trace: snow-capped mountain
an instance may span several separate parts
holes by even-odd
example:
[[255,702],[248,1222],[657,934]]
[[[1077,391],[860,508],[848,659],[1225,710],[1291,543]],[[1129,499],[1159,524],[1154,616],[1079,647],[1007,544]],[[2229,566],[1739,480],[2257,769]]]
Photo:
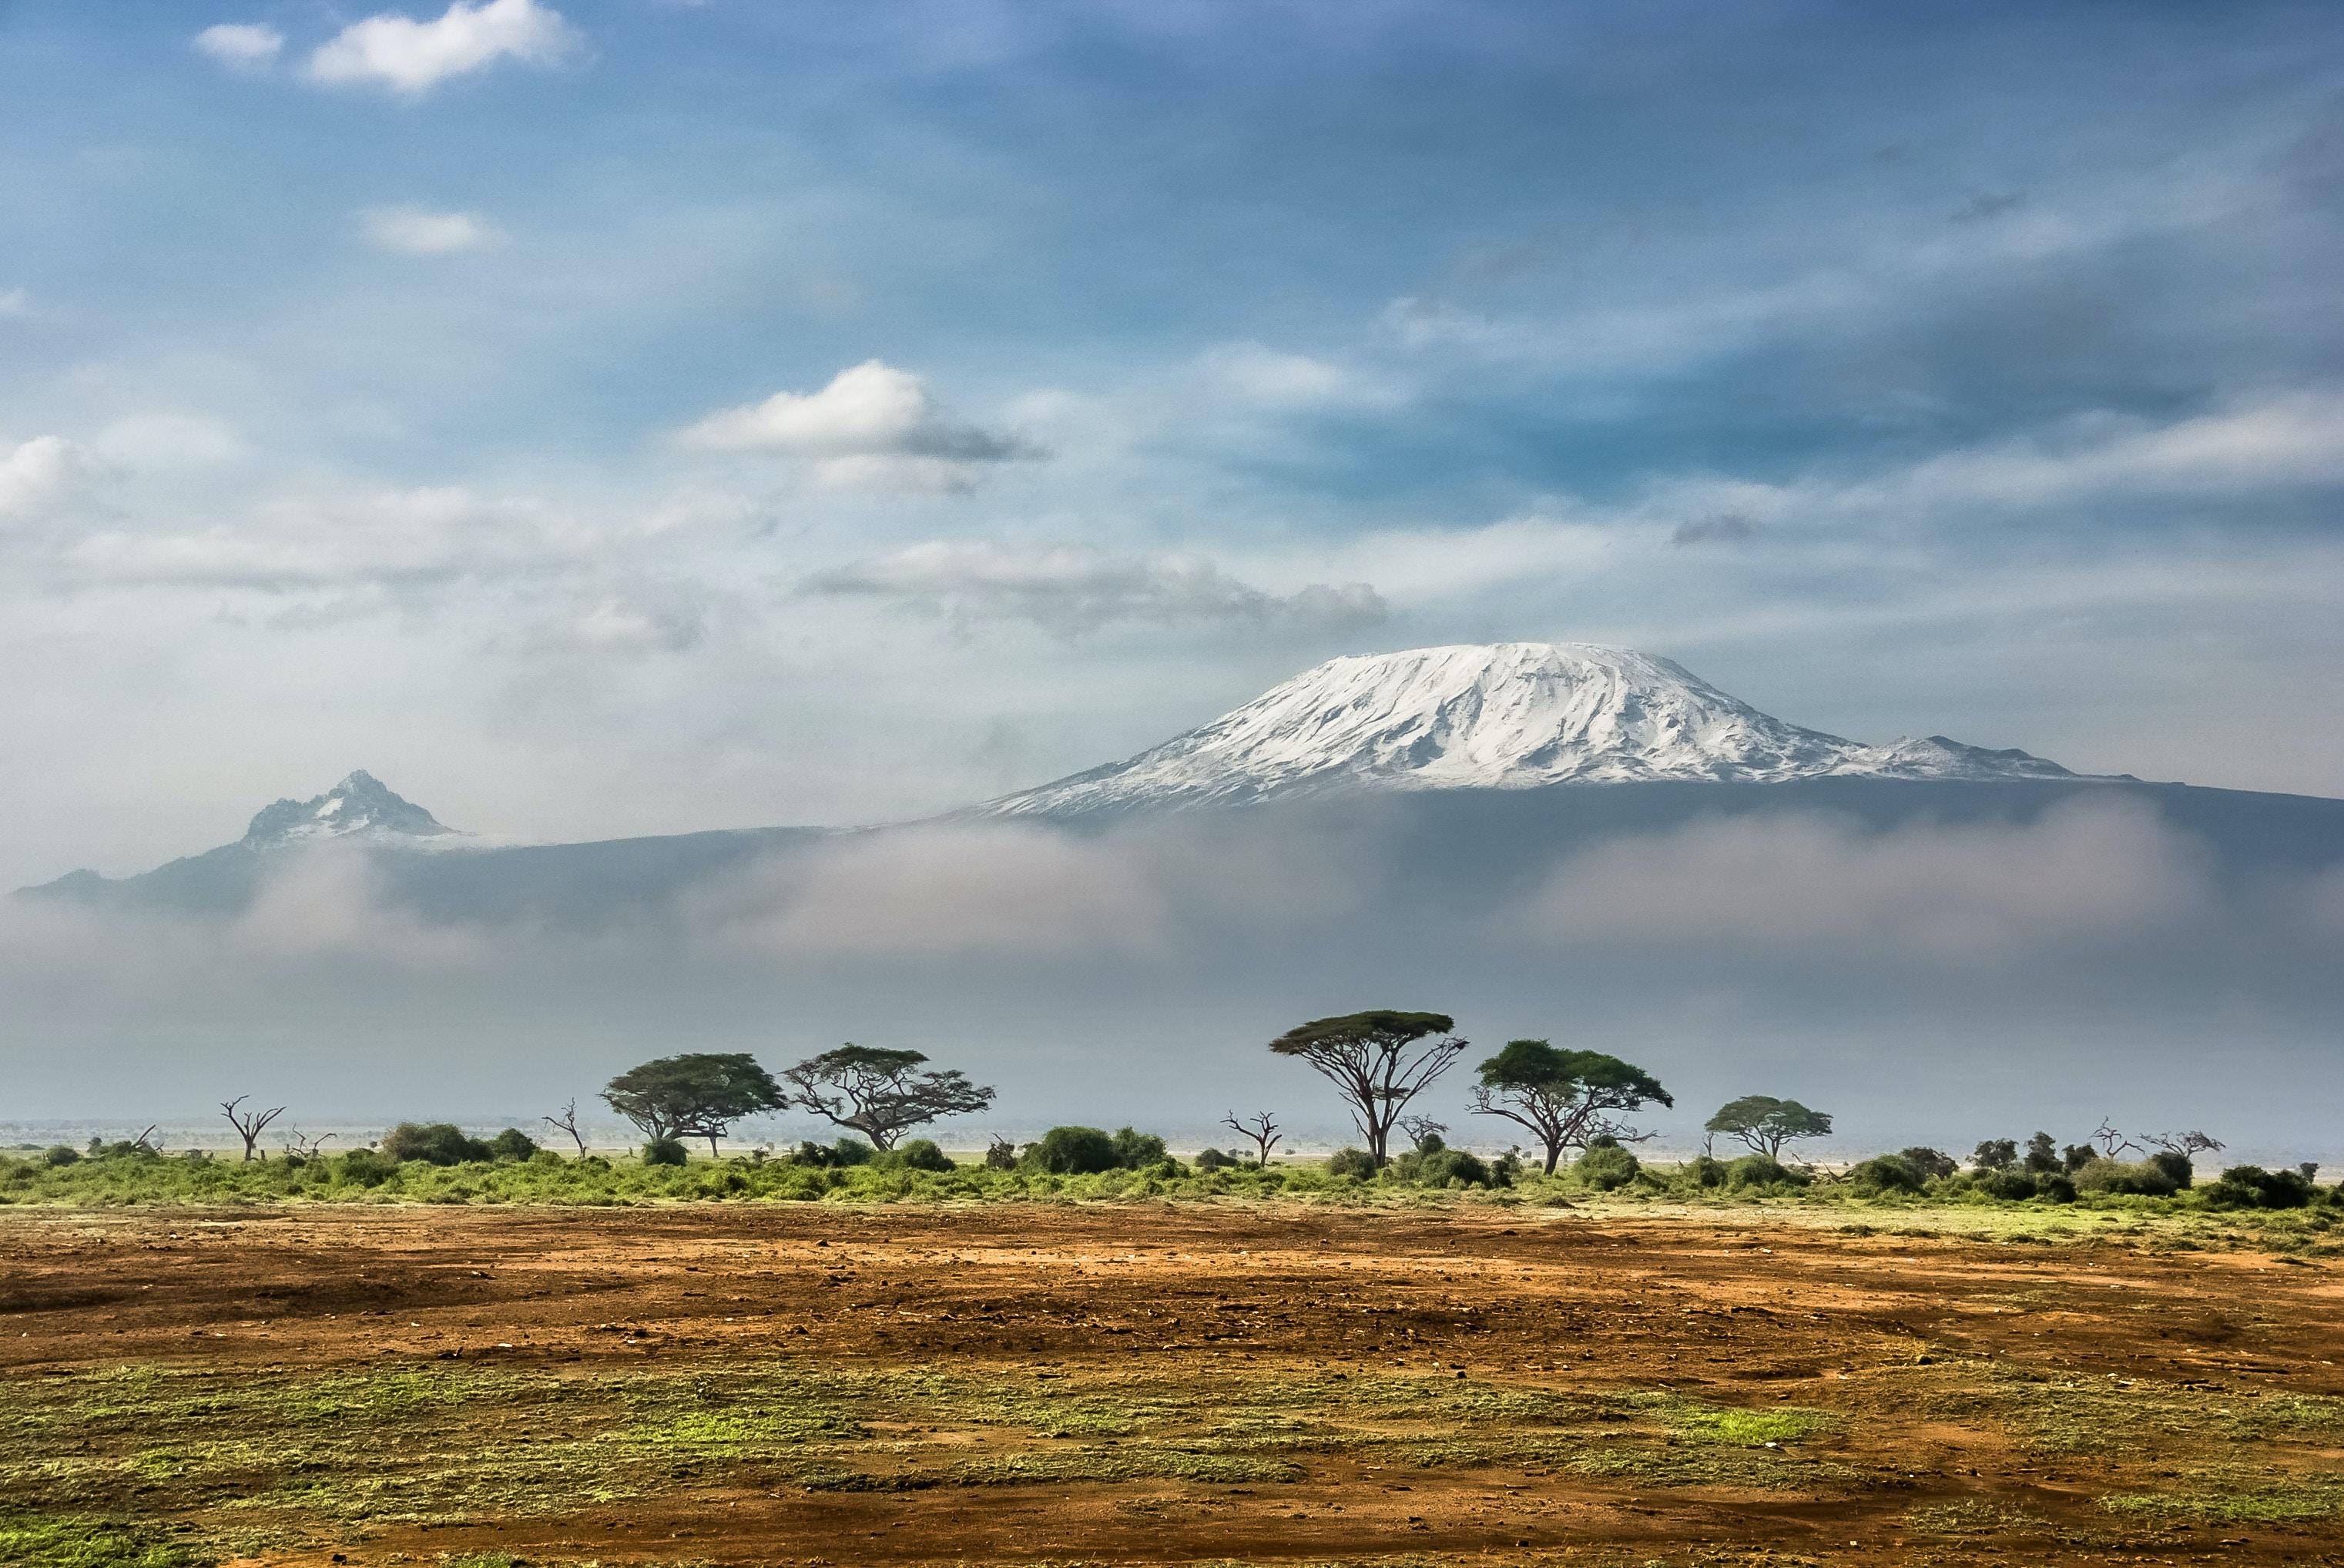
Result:
[[1834,777],[1978,781],[2076,778],[2065,768],[2017,750],[1991,751],[1937,737],[1871,746],[1783,722],[1713,688],[1667,658],[1591,644],[1506,643],[1446,647],[1333,659],[1288,681],[1220,719],[1127,759],[997,800],[978,810],[992,816],[1068,815],[1147,805],[1235,802],[1348,789],[1419,790],[1683,780],[1753,783]]
[[247,849],[265,851],[314,840],[358,837],[393,841],[464,837],[438,821],[429,810],[400,797],[365,770],[355,770],[325,793],[304,801],[283,798],[256,813],[240,842]]

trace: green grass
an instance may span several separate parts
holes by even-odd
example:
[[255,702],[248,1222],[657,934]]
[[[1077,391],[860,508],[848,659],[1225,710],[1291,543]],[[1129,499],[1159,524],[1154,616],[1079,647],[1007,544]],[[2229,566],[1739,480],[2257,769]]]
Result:
[[1701,1189],[1673,1167],[1648,1167],[1634,1183],[1612,1192],[1592,1192],[1565,1172],[1552,1179],[1528,1172],[1510,1189],[1415,1187],[1389,1173],[1370,1181],[1329,1176],[1318,1161],[1298,1161],[1266,1170],[1113,1171],[1080,1177],[964,1166],[942,1173],[865,1166],[834,1170],[756,1158],[700,1159],[682,1167],[647,1167],[632,1158],[573,1160],[547,1151],[525,1160],[438,1167],[415,1161],[393,1166],[350,1155],[251,1162],[206,1154],[110,1154],[55,1167],[39,1159],[0,1155],[0,1205],[400,1203],[624,1205],[738,1201],[865,1203],[1279,1200],[1409,1206],[1458,1203],[1504,1206],[1559,1203],[1661,1213],[1762,1209],[1790,1216],[1864,1216],[1852,1233],[1912,1236],[1935,1232],[2025,1241],[2131,1233],[2178,1247],[2249,1243],[2312,1258],[2344,1251],[2329,1240],[2344,1201],[2332,1190],[2310,1210],[2271,1211],[2208,1210],[2193,1192],[2165,1199],[2102,1195],[2063,1206],[2038,1200],[2000,1201],[1968,1192],[1861,1199],[1845,1181],[1823,1179],[1803,1189]]
[[1515,1468],[1629,1476],[1652,1485],[1834,1486],[1854,1473],[1769,1448],[1823,1430],[1815,1412],[1734,1410],[1648,1389],[1567,1394],[1527,1384],[1423,1373],[1351,1374],[1275,1370],[1086,1372],[1045,1378],[1005,1369],[864,1368],[807,1358],[708,1369],[585,1372],[395,1368],[323,1374],[213,1372],[143,1365],[65,1376],[0,1379],[0,1494],[36,1523],[44,1564],[85,1551],[95,1567],[171,1568],[182,1560],[132,1536],[54,1522],[88,1516],[199,1519],[212,1555],[348,1539],[386,1527],[556,1515],[699,1485],[870,1491],[1149,1481],[1274,1485],[1303,1481],[1330,1457],[1392,1471]]
[[75,1516],[32,1519],[0,1517],[0,1563],[14,1568],[194,1568],[211,1560],[118,1525]]
[[2233,1472],[2207,1478],[2198,1488],[2180,1492],[2152,1492],[2108,1495],[2101,1500],[2104,1509],[2129,1519],[2164,1523],[2184,1522],[2225,1524],[2289,1524],[2328,1520],[2344,1513],[2344,1475],[2324,1474],[2275,1480],[2248,1472]]

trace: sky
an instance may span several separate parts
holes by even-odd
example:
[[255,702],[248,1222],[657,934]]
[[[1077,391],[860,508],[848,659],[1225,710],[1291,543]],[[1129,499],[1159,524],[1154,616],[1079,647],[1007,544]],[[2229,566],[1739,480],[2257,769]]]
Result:
[[459,827],[551,839],[915,817],[1128,754],[1331,655],[1467,640],[1575,638],[1647,648],[1790,720],[1865,739],[1937,731],[2093,769],[2260,789],[2344,795],[2342,319],[2334,308],[2344,173],[2344,16],[2326,6],[1401,4],[749,4],[744,0],[502,0],[370,14],[363,4],[8,1],[0,33],[0,882],[130,869],[234,838],[253,809],[365,767]]
[[[1140,750],[1332,656],[1457,642],[1583,639],[1660,653],[1773,715],[1865,741],[1930,732],[2154,779],[2344,798],[2344,12],[2325,5],[1683,4],[608,0],[0,1],[0,887],[138,869],[237,838],[254,810],[366,769],[455,828],[536,840],[918,819]],[[1261,1026],[1406,977],[1410,1007],[1481,999],[1476,1037],[1580,1022],[1649,1041],[1690,1095],[1814,1084],[1920,1136],[1934,1107],[2010,1108],[2049,1083],[2086,1126],[2104,1091],[2153,1119],[2209,1094],[2245,1116],[2275,1080],[2330,1085],[2344,871],[2234,878],[2173,825],[2113,809],[1986,831],[1917,823],[1874,840],[1827,818],[1652,835],[1566,865],[1426,947],[1341,912],[1377,894],[1280,843],[1207,897],[1185,850],[909,836],[758,869],[625,945],[418,926],[338,861],[303,868],[220,931],[0,920],[1,1047],[23,1114],[83,1112],[125,1081],[198,1110],[245,1061],[347,1112],[429,1107],[427,1089],[495,1057],[473,1102],[527,1101],[569,1051],[616,1070],[650,1038],[929,1040],[1086,1115],[1132,1089],[1210,1121],[1194,1046],[1252,1063]],[[1084,1066],[1105,1037],[1129,1047],[1107,1079]],[[2164,1076],[2112,1068],[2153,1038]]]

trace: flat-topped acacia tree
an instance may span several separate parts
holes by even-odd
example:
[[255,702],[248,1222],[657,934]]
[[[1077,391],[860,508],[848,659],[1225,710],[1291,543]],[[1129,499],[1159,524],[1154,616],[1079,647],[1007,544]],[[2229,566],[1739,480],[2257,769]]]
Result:
[[992,1087],[975,1085],[959,1070],[917,1071],[929,1059],[917,1050],[866,1047],[849,1042],[786,1069],[782,1076],[791,1086],[790,1102],[865,1136],[878,1150],[889,1150],[903,1133],[944,1116],[983,1110],[995,1098]]
[[611,1080],[601,1095],[612,1109],[636,1125],[652,1143],[688,1136],[707,1138],[712,1156],[732,1122],[754,1114],[780,1109],[787,1102],[781,1088],[753,1057],[746,1053],[687,1053],[643,1063]]
[[1604,1135],[1620,1141],[1639,1141],[1647,1137],[1619,1119],[1618,1113],[1637,1111],[1649,1102],[1673,1107],[1672,1098],[1650,1073],[1616,1057],[1591,1050],[1558,1049],[1543,1039],[1510,1040],[1498,1054],[1482,1061],[1471,1108],[1477,1113],[1501,1116],[1527,1129],[1542,1145],[1545,1173],[1553,1174],[1564,1148],[1585,1149],[1591,1140]]
[[1705,1131],[1730,1135],[1754,1151],[1777,1160],[1786,1145],[1831,1134],[1834,1120],[1829,1113],[1814,1111],[1796,1101],[1761,1095],[1743,1096],[1723,1105],[1705,1124]]
[[1302,1060],[1330,1080],[1348,1105],[1378,1168],[1388,1162],[1390,1135],[1409,1103],[1425,1090],[1469,1045],[1454,1034],[1454,1020],[1438,1013],[1374,1010],[1310,1020],[1269,1042],[1271,1052]]

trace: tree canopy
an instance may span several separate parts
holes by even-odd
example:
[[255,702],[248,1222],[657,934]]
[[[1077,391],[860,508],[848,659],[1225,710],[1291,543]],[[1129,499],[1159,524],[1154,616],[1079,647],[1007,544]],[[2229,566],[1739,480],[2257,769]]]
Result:
[[643,1063],[611,1080],[601,1095],[612,1109],[636,1125],[652,1142],[688,1136],[708,1138],[712,1153],[731,1123],[744,1117],[782,1108],[787,1102],[781,1088],[753,1057],[746,1053],[687,1053]]
[[1329,1078],[1345,1100],[1379,1169],[1388,1161],[1390,1134],[1410,1101],[1424,1091],[1469,1045],[1455,1034],[1453,1019],[1439,1013],[1373,1010],[1310,1020],[1269,1042],[1272,1053],[1300,1059]]
[[1829,1113],[1814,1111],[1796,1101],[1761,1095],[1742,1096],[1722,1107],[1705,1124],[1706,1131],[1731,1135],[1756,1152],[1778,1159],[1786,1144],[1830,1134],[1834,1121]]
[[916,1050],[866,1047],[849,1042],[788,1068],[783,1076],[791,1086],[790,1102],[865,1136],[877,1149],[889,1150],[903,1133],[943,1116],[977,1111],[990,1104],[995,1096],[993,1088],[973,1085],[960,1070],[918,1071],[928,1057]]
[[1637,1110],[1651,1102],[1673,1107],[1672,1096],[1646,1070],[1613,1056],[1591,1050],[1557,1049],[1545,1040],[1517,1039],[1481,1063],[1471,1108],[1478,1113],[1503,1117],[1528,1130],[1541,1144],[1546,1173],[1552,1175],[1564,1148],[1584,1148],[1597,1137],[1632,1142],[1643,1137],[1614,1114]]

